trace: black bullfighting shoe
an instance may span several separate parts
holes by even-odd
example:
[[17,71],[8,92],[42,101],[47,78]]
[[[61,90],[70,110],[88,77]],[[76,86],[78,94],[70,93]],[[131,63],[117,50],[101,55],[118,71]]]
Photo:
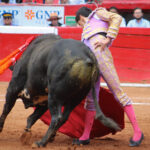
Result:
[[132,147],[139,146],[144,138],[143,132],[139,141],[134,141],[133,142],[132,137],[129,142],[130,142],[129,146]]
[[88,145],[90,143],[90,139],[86,140],[73,139],[72,145],[81,145],[79,146],[84,145]]

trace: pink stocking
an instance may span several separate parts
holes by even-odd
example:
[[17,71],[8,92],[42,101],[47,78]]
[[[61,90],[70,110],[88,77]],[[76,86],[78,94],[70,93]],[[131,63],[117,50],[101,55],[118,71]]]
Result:
[[91,130],[93,125],[94,119],[96,112],[94,111],[87,110],[85,118],[85,122],[84,131],[82,135],[79,139],[80,140],[88,140],[89,139]]
[[132,125],[134,132],[134,134],[132,140],[134,141],[138,141],[141,137],[142,133],[138,125],[134,111],[133,106],[132,105],[128,105],[124,107],[124,111],[125,111]]

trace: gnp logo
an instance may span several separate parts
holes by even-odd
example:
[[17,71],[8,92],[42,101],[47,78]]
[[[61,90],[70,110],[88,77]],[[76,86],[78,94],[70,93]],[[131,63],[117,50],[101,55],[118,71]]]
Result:
[[8,10],[0,10],[0,18],[2,18],[2,14],[7,12],[12,13],[14,19],[17,15],[18,17],[18,14],[21,12],[18,10],[12,10],[6,9]]
[[35,17],[35,13],[31,10],[27,10],[25,13],[25,18],[26,16],[28,20],[33,20],[31,19]]

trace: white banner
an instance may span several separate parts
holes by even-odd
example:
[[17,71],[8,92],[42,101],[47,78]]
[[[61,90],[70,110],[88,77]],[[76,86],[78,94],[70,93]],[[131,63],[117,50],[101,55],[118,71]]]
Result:
[[5,33],[3,34],[7,33],[24,34],[45,34],[52,33],[57,35],[58,33],[58,29],[54,27],[42,27],[36,26],[38,27],[34,26],[35,27],[27,26],[0,26],[0,33]]
[[9,12],[13,14],[13,25],[22,26],[47,26],[51,23],[50,22],[46,20],[51,16],[49,15],[53,12],[56,12],[60,18],[61,16],[62,18],[62,19],[58,21],[63,24],[64,24],[64,7],[62,6],[18,6],[10,6],[6,5],[8,6],[0,6],[0,25],[3,25],[3,18],[2,14],[5,12]]

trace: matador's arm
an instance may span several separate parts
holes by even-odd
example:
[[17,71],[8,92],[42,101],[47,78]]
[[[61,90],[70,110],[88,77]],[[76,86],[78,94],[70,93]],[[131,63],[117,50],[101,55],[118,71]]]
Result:
[[119,15],[118,14],[107,11],[105,8],[98,8],[96,12],[97,15],[101,20],[109,22],[109,26],[107,32],[107,37],[109,37],[113,39],[115,39],[118,33],[119,29],[122,19],[123,18]]

